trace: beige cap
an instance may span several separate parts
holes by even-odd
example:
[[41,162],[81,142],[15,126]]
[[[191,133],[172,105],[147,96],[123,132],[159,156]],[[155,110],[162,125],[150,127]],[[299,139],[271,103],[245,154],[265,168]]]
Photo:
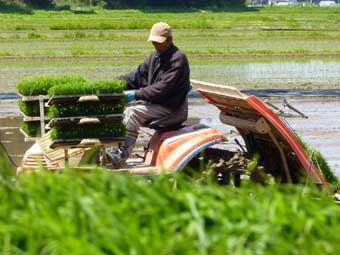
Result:
[[158,22],[160,23],[156,23],[152,26],[148,40],[149,42],[153,42],[164,43],[167,38],[172,36],[171,28],[168,24],[163,22]]

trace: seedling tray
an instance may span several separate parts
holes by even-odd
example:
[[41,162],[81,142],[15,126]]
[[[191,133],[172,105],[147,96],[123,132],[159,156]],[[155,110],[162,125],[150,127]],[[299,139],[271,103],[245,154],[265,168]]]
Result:
[[71,95],[53,96],[50,98],[46,104],[46,106],[50,106],[56,104],[72,104],[86,102],[109,102],[116,101],[120,100],[124,98],[124,94],[122,93],[118,93],[114,94],[105,94],[85,95]]
[[99,146],[103,145],[105,146],[114,145],[118,145],[125,141],[125,137],[117,137],[111,138],[113,137],[107,137],[109,138],[91,139],[60,139],[53,141],[53,142],[50,146],[51,149],[60,148],[85,148],[94,146],[98,145]]
[[[27,122],[40,121],[41,117],[39,116],[29,116],[25,115],[22,111],[21,113],[23,116],[23,121]],[[49,119],[46,115],[44,119],[45,121],[50,119],[50,117]]]
[[29,135],[21,128],[18,130],[22,133],[24,137],[24,141],[27,142],[34,142],[39,138],[41,137],[34,137]]
[[19,93],[17,93],[18,95],[21,99],[21,100],[26,102],[28,101],[32,101],[47,100],[51,97],[49,96],[44,95],[30,96],[25,96]]
[[54,118],[46,125],[46,128],[60,127],[67,126],[81,125],[90,124],[111,123],[121,123],[123,119],[123,114],[114,114],[110,115],[97,115],[82,117],[83,116],[75,117]]
[[34,115],[28,115],[20,109],[20,112],[23,114],[24,118],[23,117],[24,122],[33,122],[40,121],[40,133],[37,133],[36,136],[31,135],[31,134],[22,128],[22,132],[25,136],[25,141],[27,141],[29,137],[38,137],[45,133],[45,120],[49,119],[45,115],[45,113],[44,102],[48,100],[49,96],[44,95],[30,96],[25,96],[19,93],[18,94],[20,98],[21,96],[21,101],[25,104],[31,104],[35,102],[36,102],[37,105],[31,106],[33,105],[29,106],[32,108],[30,112],[31,112],[34,107],[36,108],[35,113]]
[[[21,123],[21,128],[25,133],[27,136],[32,137],[40,137],[41,135],[41,123],[38,119],[38,121],[29,121],[27,122],[25,121]],[[43,125],[45,125],[44,123]]]

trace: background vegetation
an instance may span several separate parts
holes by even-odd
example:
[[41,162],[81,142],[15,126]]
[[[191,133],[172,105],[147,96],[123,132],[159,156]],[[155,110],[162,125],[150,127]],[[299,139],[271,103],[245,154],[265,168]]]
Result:
[[3,6],[20,6],[37,8],[48,9],[67,9],[71,6],[79,5],[82,6],[99,6],[107,8],[141,8],[164,7],[187,8],[216,7],[217,8],[237,6],[243,6],[245,1],[246,0],[6,0],[8,1],[1,0]]

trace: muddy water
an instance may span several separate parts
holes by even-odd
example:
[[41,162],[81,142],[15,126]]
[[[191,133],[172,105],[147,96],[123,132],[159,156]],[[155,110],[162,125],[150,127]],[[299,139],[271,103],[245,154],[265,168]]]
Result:
[[31,143],[24,143],[24,136],[19,132],[19,128],[21,123],[22,117],[20,116],[16,101],[12,100],[0,100],[0,141],[4,146],[10,156],[11,160],[13,161],[15,165],[19,165],[21,161],[23,154],[31,145]]
[[[204,63],[205,61],[194,62],[191,66],[191,76],[198,80],[202,80],[235,86],[239,88],[288,88],[307,88],[311,87],[316,88],[338,88],[340,83],[340,61],[310,60],[304,61],[252,61],[230,62]],[[115,64],[115,58],[111,63],[105,64],[100,62],[90,65],[80,66],[71,62],[72,58],[69,63],[65,62],[55,65],[47,64],[41,59],[42,62],[33,62],[28,59],[24,61],[18,60],[23,66],[0,64],[0,86],[3,92],[16,92],[15,86],[22,79],[34,76],[64,74],[79,74],[92,80],[103,79],[112,79],[117,76],[128,72],[135,68],[135,64]],[[85,57],[80,59],[88,61]]]
[[[284,118],[289,124],[302,138],[305,141],[314,148],[320,151],[328,161],[331,167],[340,178],[340,98],[321,98],[307,97],[303,98],[299,98],[290,98],[289,101],[293,106],[308,116],[308,119],[300,118]],[[1,142],[5,147],[15,164],[19,165],[24,152],[30,147],[31,143],[25,143],[23,135],[19,131],[21,117],[15,100],[0,100],[0,138]],[[206,103],[203,99],[195,98],[190,98],[189,122],[194,123],[199,122],[219,129],[231,135],[230,143],[235,147],[233,130],[234,129],[219,122],[219,111],[213,106]],[[286,107],[282,107],[282,98],[271,101],[277,106],[283,109],[285,112],[294,113]]]
[[307,88],[311,86],[315,88],[319,87],[322,88],[328,87],[329,88],[337,87],[340,82],[340,61],[335,61],[310,60],[308,61],[281,61],[234,63],[204,64],[194,65],[192,69],[194,78],[198,80],[203,80],[245,88],[244,86],[254,88],[259,87],[264,88],[277,87],[286,88],[303,87]]

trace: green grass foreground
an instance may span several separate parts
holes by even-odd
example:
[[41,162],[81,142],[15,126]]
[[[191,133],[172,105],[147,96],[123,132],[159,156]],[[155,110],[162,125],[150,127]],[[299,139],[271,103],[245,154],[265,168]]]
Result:
[[80,174],[67,169],[66,173],[54,175],[49,173],[11,178],[1,175],[0,184],[0,254],[22,254],[181,254],[336,254],[340,253],[340,207],[324,194],[316,189],[289,186],[245,187],[238,189],[217,186],[213,184],[202,184],[186,180],[181,175],[170,178],[165,176],[155,177],[151,182],[142,177],[131,177],[100,171],[90,174]]

